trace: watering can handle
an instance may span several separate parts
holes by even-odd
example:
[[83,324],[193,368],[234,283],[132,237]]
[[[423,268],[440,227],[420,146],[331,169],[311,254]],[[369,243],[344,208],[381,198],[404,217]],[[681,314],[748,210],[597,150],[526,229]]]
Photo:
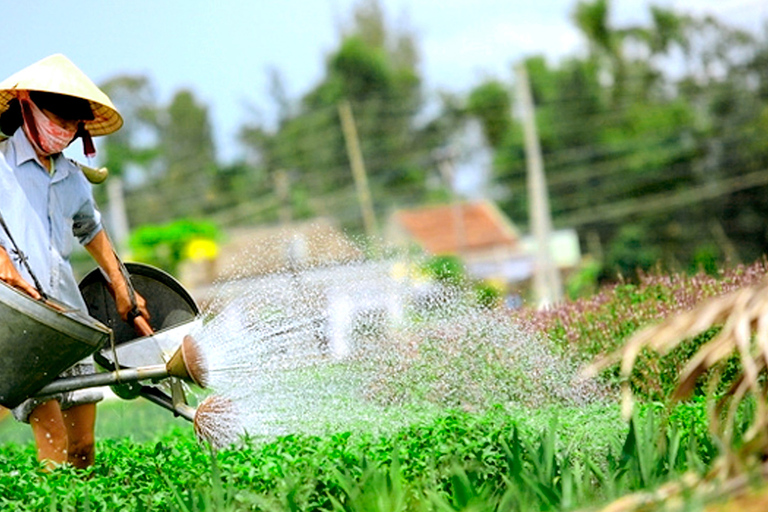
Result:
[[151,327],[148,322],[144,317],[140,316],[136,316],[133,320],[133,324],[135,329],[140,335],[145,336],[150,336],[155,333]]
[[40,300],[46,305],[60,313],[64,313],[68,310],[62,305],[49,299],[45,298],[41,298]]

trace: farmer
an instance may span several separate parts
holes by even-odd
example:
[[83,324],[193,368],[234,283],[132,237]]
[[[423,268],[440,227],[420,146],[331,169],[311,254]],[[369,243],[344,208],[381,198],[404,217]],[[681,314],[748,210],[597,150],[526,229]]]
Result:
[[[121,127],[123,121],[108,97],[67,58],[60,54],[48,57],[18,72],[0,83],[0,220],[0,279],[36,299],[51,297],[74,308],[87,312],[69,261],[74,236],[83,245],[106,274],[115,296],[117,309],[124,320],[140,315],[148,319],[144,298],[135,294],[133,302],[118,259],[101,223],[101,216],[95,205],[90,185],[78,166],[61,154],[77,137],[82,140],[84,151],[89,157],[96,152],[91,137],[112,133]],[[12,411],[16,419],[30,424],[36,441],[38,458],[51,468],[67,462],[78,468],[89,467],[94,461],[94,431],[97,402],[103,398],[100,390],[82,389],[41,400],[28,399]],[[92,358],[87,358],[65,372],[69,376],[93,372]]]

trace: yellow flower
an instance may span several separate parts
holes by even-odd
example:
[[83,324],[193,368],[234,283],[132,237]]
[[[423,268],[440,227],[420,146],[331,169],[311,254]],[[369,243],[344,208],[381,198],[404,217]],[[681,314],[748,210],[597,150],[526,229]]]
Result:
[[219,249],[217,244],[213,240],[198,238],[199,239],[194,239],[187,243],[185,250],[185,257],[194,261],[209,260],[215,259],[218,255]]

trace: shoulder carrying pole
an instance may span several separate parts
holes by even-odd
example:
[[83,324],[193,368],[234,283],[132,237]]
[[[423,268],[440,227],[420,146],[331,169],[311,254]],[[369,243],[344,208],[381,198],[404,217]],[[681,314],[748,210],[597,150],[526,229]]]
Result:
[[0,224],[8,237],[9,240],[13,246],[11,252],[14,256],[25,268],[33,280],[34,284],[43,301],[47,301],[49,298],[41,286],[39,281],[34,273],[33,273],[29,264],[27,256],[20,250],[13,237],[1,213],[0,214]]

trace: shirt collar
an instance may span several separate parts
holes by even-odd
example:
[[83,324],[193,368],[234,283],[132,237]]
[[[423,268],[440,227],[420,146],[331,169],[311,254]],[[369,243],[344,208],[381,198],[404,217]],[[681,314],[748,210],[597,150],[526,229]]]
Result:
[[40,163],[32,146],[22,128],[19,128],[10,139],[14,146],[16,157],[16,165],[20,166],[28,161],[32,160]]
[[[22,128],[19,128],[10,139],[13,145],[16,156],[16,167],[20,166],[30,160],[36,162],[42,171],[48,172],[40,162],[34,149],[27,137]],[[53,158],[54,164],[54,178],[60,179],[66,176],[69,172],[68,166],[61,164],[63,157],[60,153]]]

